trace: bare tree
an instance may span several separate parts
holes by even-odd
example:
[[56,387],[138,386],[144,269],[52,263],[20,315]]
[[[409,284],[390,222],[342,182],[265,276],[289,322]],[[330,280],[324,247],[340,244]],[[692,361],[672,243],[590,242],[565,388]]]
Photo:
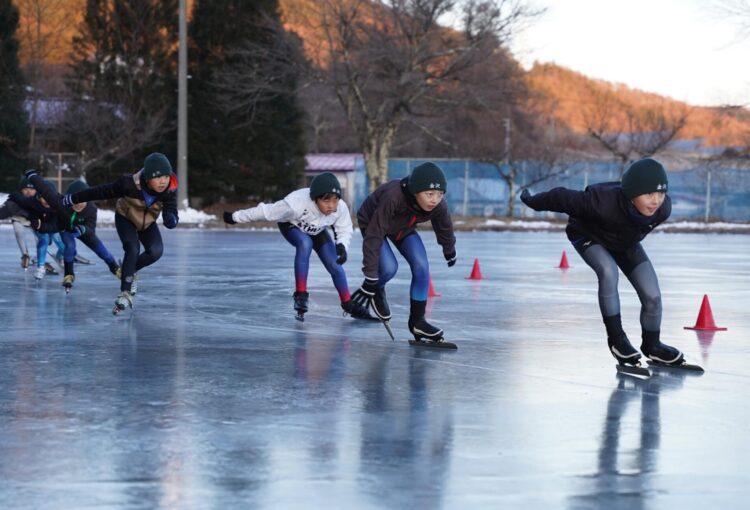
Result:
[[169,105],[165,105],[160,109],[154,109],[139,96],[133,96],[126,92],[111,96],[111,102],[105,102],[85,99],[70,103],[65,113],[61,127],[67,142],[80,156],[77,170],[80,175],[84,175],[93,168],[104,167],[113,162],[132,155],[160,138],[168,130]]
[[31,102],[31,109],[29,121],[30,134],[29,145],[32,150],[35,148],[39,99],[42,86],[47,79],[45,75],[45,66],[64,44],[64,38],[67,34],[67,30],[74,22],[74,11],[69,0],[17,0],[22,19],[21,28],[19,32],[22,50],[22,59],[24,63],[24,73],[31,88],[29,95]]
[[636,106],[628,103],[621,99],[612,91],[591,85],[588,90],[588,97],[582,100],[582,113],[588,134],[603,148],[619,161],[622,173],[630,162],[637,157],[652,156],[665,149],[685,125],[691,111],[686,107],[677,107],[669,108],[665,102]]
[[[333,91],[363,154],[371,189],[387,180],[387,163],[399,129],[407,121],[420,130],[439,139],[441,135],[430,130],[430,123],[420,119],[448,114],[467,101],[482,101],[477,93],[468,93],[465,89],[474,73],[503,48],[519,25],[537,14],[520,0],[319,0],[308,9],[291,13],[287,23],[295,29],[305,32],[305,51],[311,65],[304,65],[290,57],[288,37],[279,36],[280,45],[276,49],[243,47],[244,55],[218,80],[225,107],[252,111],[253,106],[279,92],[278,84],[289,83],[286,73],[298,73],[301,88],[313,83],[323,84]],[[445,23],[451,21],[454,28],[447,27]]]

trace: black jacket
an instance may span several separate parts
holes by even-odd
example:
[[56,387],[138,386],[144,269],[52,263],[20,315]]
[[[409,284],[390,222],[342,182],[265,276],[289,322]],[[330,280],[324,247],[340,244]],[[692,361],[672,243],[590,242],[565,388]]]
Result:
[[395,241],[399,241],[416,230],[415,224],[431,221],[438,242],[442,247],[444,255],[455,254],[455,236],[446,200],[441,201],[437,207],[428,213],[417,206],[415,197],[406,189],[407,179],[394,180],[380,186],[367,198],[358,210],[357,218],[363,237],[363,272],[367,278],[378,278],[378,272],[380,249],[386,236]]
[[88,231],[95,232],[98,213],[98,209],[92,202],[88,202],[85,208],[80,212],[76,212],[69,206],[64,206],[62,202],[63,196],[53,189],[38,175],[32,175],[31,180],[38,192],[56,212],[56,222],[58,231],[69,230],[73,230],[76,225],[84,225]]
[[72,202],[76,203],[119,198],[116,205],[116,213],[130,220],[140,232],[154,223],[162,211],[166,214],[174,215],[175,225],[178,217],[176,191],[178,186],[176,176],[172,174],[169,187],[161,193],[156,193],[150,190],[143,179],[141,170],[135,174],[122,176],[111,183],[89,188],[72,195]]
[[591,239],[609,250],[619,252],[624,251],[636,245],[657,226],[669,218],[671,211],[671,198],[667,195],[661,207],[650,217],[645,217],[639,214],[632,204],[622,192],[620,183],[613,182],[590,185],[583,192],[560,187],[531,196],[524,202],[531,208],[538,211],[552,211],[569,214],[569,219],[566,232],[571,242],[575,243],[583,239]]
[[17,215],[22,211],[21,216],[25,216],[33,223],[38,222],[36,230],[42,233],[55,233],[60,231],[58,224],[59,220],[57,212],[51,207],[44,207],[39,200],[37,196],[31,197],[26,197],[18,193],[13,193],[9,197],[5,204],[0,209],[0,219],[8,218]]

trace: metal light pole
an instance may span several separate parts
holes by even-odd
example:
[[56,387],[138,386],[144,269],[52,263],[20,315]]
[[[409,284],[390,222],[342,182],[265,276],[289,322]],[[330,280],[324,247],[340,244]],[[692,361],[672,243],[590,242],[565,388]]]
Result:
[[177,174],[179,183],[178,194],[178,208],[188,208],[188,177],[187,154],[187,64],[187,9],[186,0],[179,0],[179,39],[178,62],[178,124],[177,157]]

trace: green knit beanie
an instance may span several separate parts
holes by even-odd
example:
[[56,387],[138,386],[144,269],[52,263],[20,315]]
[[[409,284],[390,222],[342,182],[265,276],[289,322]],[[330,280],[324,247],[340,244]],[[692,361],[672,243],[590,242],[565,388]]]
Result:
[[436,165],[430,162],[426,162],[415,167],[410,174],[408,181],[408,190],[411,194],[415,195],[420,192],[429,190],[446,192],[447,188],[447,181],[444,172]]
[[162,176],[169,176],[172,172],[172,167],[169,161],[165,155],[161,153],[152,153],[145,158],[143,170],[143,178],[147,181],[154,178]]
[[341,185],[335,175],[329,172],[323,172],[312,179],[310,186],[310,196],[312,200],[314,200],[328,193],[336,194],[340,199],[342,195]]
[[651,158],[644,158],[633,163],[624,173],[622,179],[622,190],[625,196],[631,200],[639,195],[656,192],[667,192],[668,188],[667,174],[662,164]]
[[89,188],[88,183],[78,179],[71,182],[67,188],[66,193],[71,195],[79,192]]

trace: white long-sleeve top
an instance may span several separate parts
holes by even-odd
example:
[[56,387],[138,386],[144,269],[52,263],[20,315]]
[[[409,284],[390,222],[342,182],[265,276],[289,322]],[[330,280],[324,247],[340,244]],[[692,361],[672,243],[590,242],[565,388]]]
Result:
[[325,216],[310,197],[309,188],[302,188],[289,194],[282,200],[269,204],[261,203],[254,207],[236,211],[231,215],[234,221],[241,223],[263,220],[281,222],[289,222],[311,236],[317,235],[327,227],[332,227],[336,244],[343,244],[348,252],[353,230],[349,209],[347,205],[343,200],[339,201],[336,212]]

